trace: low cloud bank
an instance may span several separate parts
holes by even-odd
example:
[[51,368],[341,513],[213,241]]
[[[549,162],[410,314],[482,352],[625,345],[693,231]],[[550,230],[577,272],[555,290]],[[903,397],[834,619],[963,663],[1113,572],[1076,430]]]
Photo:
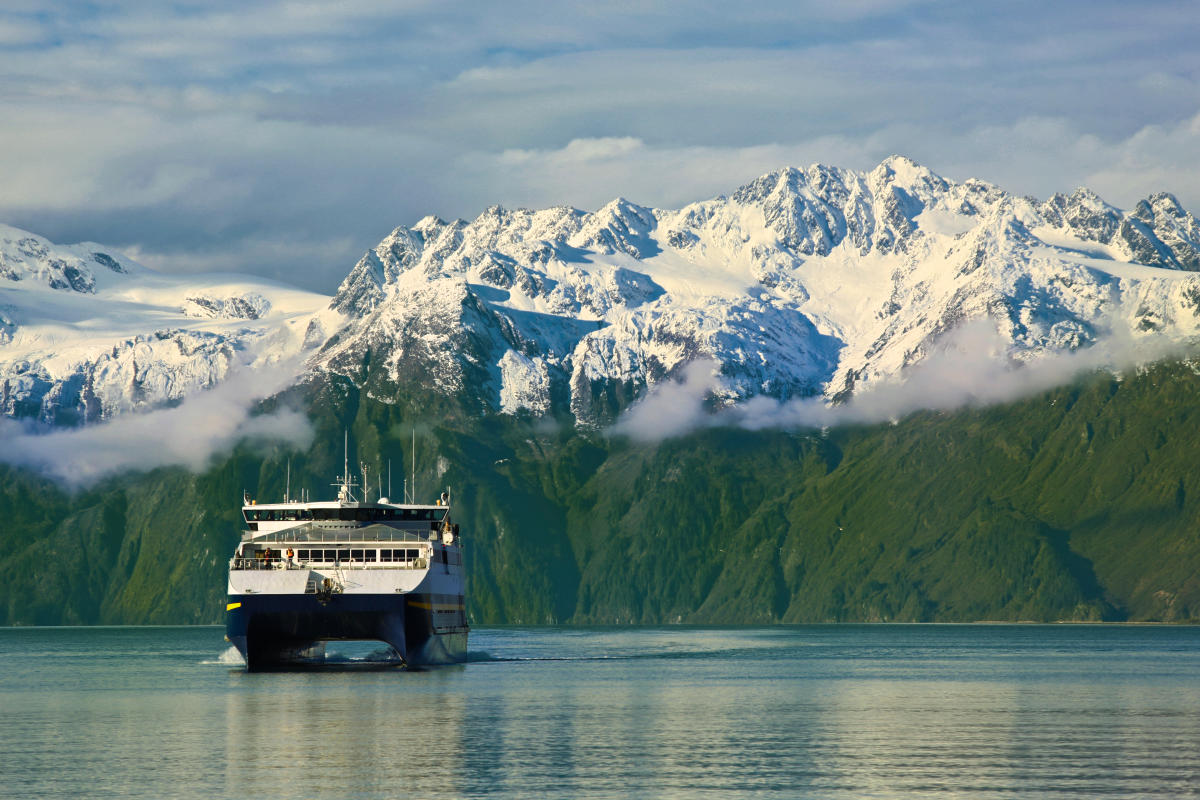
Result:
[[38,471],[73,488],[87,487],[106,477],[128,471],[144,471],[165,466],[182,466],[198,472],[216,456],[230,451],[240,440],[249,439],[285,442],[303,448],[311,442],[313,431],[304,414],[288,409],[261,415],[251,415],[257,403],[288,386],[296,378],[298,363],[290,362],[263,369],[242,367],[218,386],[190,397],[175,407],[124,415],[105,423],[73,429],[42,429],[8,419],[0,419],[0,461]]
[[1088,371],[1128,369],[1183,353],[1182,344],[1159,337],[1134,337],[1131,333],[1117,332],[1089,347],[1073,351],[1047,353],[1022,362],[1011,359],[1007,343],[988,322],[968,323],[944,339],[939,349],[906,371],[903,379],[879,383],[859,392],[844,404],[833,405],[823,398],[804,398],[783,402],[761,395],[713,413],[705,408],[711,397],[724,389],[717,361],[703,360],[688,364],[679,381],[659,384],[643,399],[628,409],[612,430],[639,441],[657,441],[705,427],[736,426],[752,430],[775,428],[823,428],[894,421],[920,410],[949,410],[1011,402],[1067,383]]

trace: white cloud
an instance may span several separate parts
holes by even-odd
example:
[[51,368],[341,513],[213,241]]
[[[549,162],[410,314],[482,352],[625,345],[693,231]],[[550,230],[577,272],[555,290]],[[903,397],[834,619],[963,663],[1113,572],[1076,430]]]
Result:
[[1171,190],[1193,209],[1200,204],[1194,160],[1200,93],[1200,18],[1171,2],[1089,4],[1087,13],[1052,3],[1015,13],[1006,5],[867,0],[853,3],[763,3],[736,10],[705,3],[638,3],[615,9],[576,4],[546,15],[543,4],[384,3],[216,2],[181,10],[151,2],[93,4],[49,0],[8,4],[0,17],[0,54],[0,219],[61,241],[86,239],[178,257],[191,266],[299,276],[302,285],[326,290],[353,264],[292,260],[295,245],[247,263],[243,255],[263,242],[303,243],[321,254],[366,249],[394,227],[430,214],[470,217],[491,204],[599,206],[618,194],[644,204],[676,206],[732,189],[769,169],[817,161],[864,169],[893,153],[903,153],[952,178],[981,177],[1017,192],[1043,195],[1087,183],[1121,206],[1153,190]]
[[705,406],[711,395],[721,388],[718,362],[701,359],[688,364],[683,370],[679,380],[659,383],[646,396],[630,407],[614,427],[614,433],[628,436],[639,441],[655,441],[681,435],[711,423],[712,418]]
[[294,380],[298,364],[283,364],[265,369],[241,370],[213,389],[191,396],[176,407],[123,415],[111,421],[77,429],[36,430],[9,419],[0,419],[0,460],[41,472],[74,487],[89,486],[108,476],[131,471],[145,471],[164,466],[182,466],[195,471],[203,469],[214,456],[230,451],[236,443],[245,439],[282,441],[301,449],[311,443],[312,429],[305,415],[285,408],[270,414],[252,415],[256,402],[279,391]]
[[822,398],[805,398],[782,402],[761,395],[711,414],[704,407],[722,387],[712,362],[700,360],[688,366],[679,380],[656,385],[642,400],[630,407],[613,428],[614,433],[642,441],[659,441],[705,427],[737,426],[749,429],[822,429],[847,425],[892,422],[921,410],[945,411],[1011,402],[1064,384],[1083,374],[1100,370],[1123,371],[1179,353],[1180,344],[1161,338],[1136,338],[1118,331],[1089,348],[1048,354],[1021,363],[1007,355],[1007,344],[988,320],[966,323],[944,340],[939,350],[906,371],[900,379],[871,386],[843,404],[832,405]]
[[632,136],[574,140],[557,149],[520,149],[465,155],[456,163],[456,172],[472,186],[487,187],[495,201],[507,205],[538,207],[563,203],[593,209],[620,195],[646,205],[673,208],[735,189],[758,175],[789,165],[803,166],[816,162],[867,170],[894,152],[908,155],[951,179],[982,178],[1014,193],[1042,197],[1087,185],[1118,206],[1127,208],[1154,191],[1172,191],[1190,209],[1200,212],[1200,172],[1190,168],[1196,152],[1200,152],[1200,114],[1175,124],[1146,126],[1124,139],[1109,141],[1079,130],[1063,118],[1026,117],[1001,125],[989,125],[947,133],[932,141],[921,126],[899,123],[860,137],[833,135],[787,143],[747,146],[654,146]]

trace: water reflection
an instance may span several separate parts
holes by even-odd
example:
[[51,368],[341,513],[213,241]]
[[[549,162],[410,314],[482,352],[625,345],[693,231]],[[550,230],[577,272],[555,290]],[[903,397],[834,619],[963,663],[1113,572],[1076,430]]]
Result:
[[461,770],[450,767],[462,764],[464,696],[449,689],[461,667],[419,672],[343,670],[231,675],[231,690],[225,698],[225,796],[288,797],[345,796],[351,788],[358,796],[387,797],[400,793],[418,796],[461,796]]
[[1200,782],[1200,629],[833,627],[756,630],[485,630],[474,633],[475,658],[468,665],[419,671],[355,669],[249,674],[220,662],[219,629],[0,633],[0,702],[7,714],[0,746],[6,791],[14,796],[304,797],[808,797],[829,798],[892,797],[1197,796]]

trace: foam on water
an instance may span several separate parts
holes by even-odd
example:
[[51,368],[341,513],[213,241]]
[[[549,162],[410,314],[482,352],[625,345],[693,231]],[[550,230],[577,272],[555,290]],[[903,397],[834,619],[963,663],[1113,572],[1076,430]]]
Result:
[[[394,649],[386,645],[380,646],[378,642],[366,642],[349,641],[330,644],[329,648],[313,658],[298,661],[296,666],[328,666],[366,664],[398,664],[403,663]],[[200,664],[241,667],[245,665],[245,660],[236,647],[229,645],[217,658],[201,660]]]
[[243,666],[245,662],[241,654],[234,646],[230,645],[227,649],[220,654],[216,659],[210,659],[202,661],[201,664],[208,665],[237,666]]
[[330,643],[322,661],[327,664],[382,663],[380,664],[401,663],[401,659],[394,649],[385,645],[381,646],[378,642],[369,642],[347,641],[346,642]]

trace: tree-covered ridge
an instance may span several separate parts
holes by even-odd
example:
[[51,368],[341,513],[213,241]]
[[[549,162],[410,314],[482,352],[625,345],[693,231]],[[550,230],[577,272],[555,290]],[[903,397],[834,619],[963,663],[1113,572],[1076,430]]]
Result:
[[[472,419],[450,413],[423,424],[417,438],[418,483],[424,493],[452,484],[468,549],[469,615],[476,623],[753,623],[837,621],[1200,620],[1200,474],[1194,467],[1200,447],[1200,378],[1188,364],[1170,363],[1119,379],[1103,374],[1013,405],[911,416],[895,424],[814,432],[713,429],[650,446],[502,416]],[[353,461],[395,465],[395,495],[406,466],[413,406],[373,402],[344,382],[307,386],[302,398],[319,433],[306,453],[264,452],[247,445],[199,475],[171,469],[115,480],[74,496],[34,475],[5,467],[0,475],[1,624],[217,622],[222,616],[226,561],[241,531],[238,508],[243,488],[264,499],[282,496],[288,460],[294,485],[308,485],[316,498],[341,466],[341,430],[350,429]]]

